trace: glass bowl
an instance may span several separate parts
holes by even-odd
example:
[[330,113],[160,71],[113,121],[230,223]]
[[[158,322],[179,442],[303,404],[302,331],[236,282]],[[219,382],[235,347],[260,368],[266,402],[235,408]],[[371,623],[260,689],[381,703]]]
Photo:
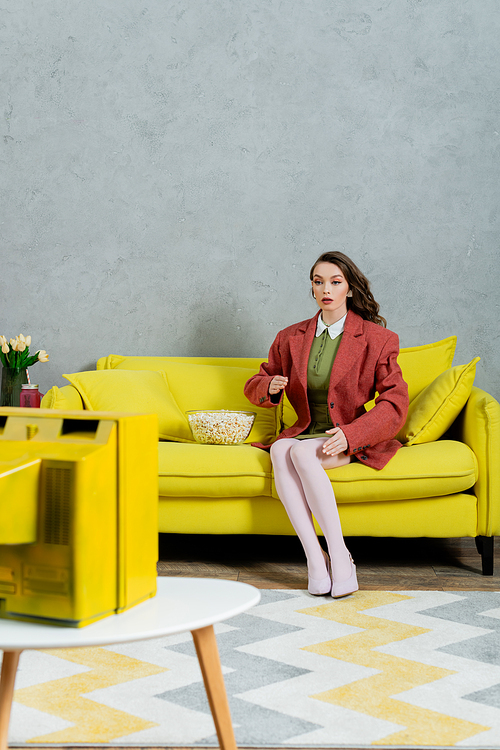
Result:
[[191,430],[194,438],[198,443],[222,445],[235,445],[243,443],[250,433],[257,413],[249,411],[217,410],[192,410],[186,412]]

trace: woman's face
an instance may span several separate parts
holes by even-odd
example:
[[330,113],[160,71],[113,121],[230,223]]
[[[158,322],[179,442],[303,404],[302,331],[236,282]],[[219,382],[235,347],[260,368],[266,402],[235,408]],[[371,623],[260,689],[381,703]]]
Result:
[[330,325],[341,319],[347,313],[347,306],[346,299],[349,292],[349,286],[344,275],[338,266],[332,263],[327,262],[323,262],[316,265],[313,276],[312,287],[314,296],[322,312],[323,321],[328,325]]

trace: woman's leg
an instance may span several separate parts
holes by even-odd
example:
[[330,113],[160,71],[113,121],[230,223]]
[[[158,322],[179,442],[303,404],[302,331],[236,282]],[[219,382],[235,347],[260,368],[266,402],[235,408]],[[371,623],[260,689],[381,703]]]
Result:
[[290,453],[294,446],[299,445],[301,441],[285,438],[275,442],[271,448],[271,457],[273,465],[275,482],[278,495],[299,538],[306,554],[309,576],[318,582],[328,577],[328,573],[324,556],[314,526],[311,511],[305,496],[303,486],[291,460]]
[[348,579],[352,571],[349,553],[344,542],[341,525],[334,493],[330,480],[325,470],[339,467],[350,463],[350,457],[343,453],[336,456],[328,456],[321,451],[325,438],[315,438],[302,441],[295,441],[290,451],[290,459],[296,471],[303,489],[307,504],[321,527],[327,541],[332,567],[332,576],[336,582],[342,582]]

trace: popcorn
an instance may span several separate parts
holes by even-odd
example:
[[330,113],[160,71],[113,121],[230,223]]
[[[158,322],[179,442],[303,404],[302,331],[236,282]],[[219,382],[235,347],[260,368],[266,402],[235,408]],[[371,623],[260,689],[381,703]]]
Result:
[[189,423],[195,440],[200,443],[227,445],[241,443],[248,437],[255,418],[255,413],[242,411],[216,410],[212,411],[193,411],[187,412]]

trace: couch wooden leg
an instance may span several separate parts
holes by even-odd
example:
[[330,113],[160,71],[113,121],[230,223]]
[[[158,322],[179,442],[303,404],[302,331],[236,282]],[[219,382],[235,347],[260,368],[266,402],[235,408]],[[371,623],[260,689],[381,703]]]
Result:
[[494,569],[494,537],[478,536],[475,539],[478,552],[481,554],[482,560],[482,571],[483,575],[493,575]]

